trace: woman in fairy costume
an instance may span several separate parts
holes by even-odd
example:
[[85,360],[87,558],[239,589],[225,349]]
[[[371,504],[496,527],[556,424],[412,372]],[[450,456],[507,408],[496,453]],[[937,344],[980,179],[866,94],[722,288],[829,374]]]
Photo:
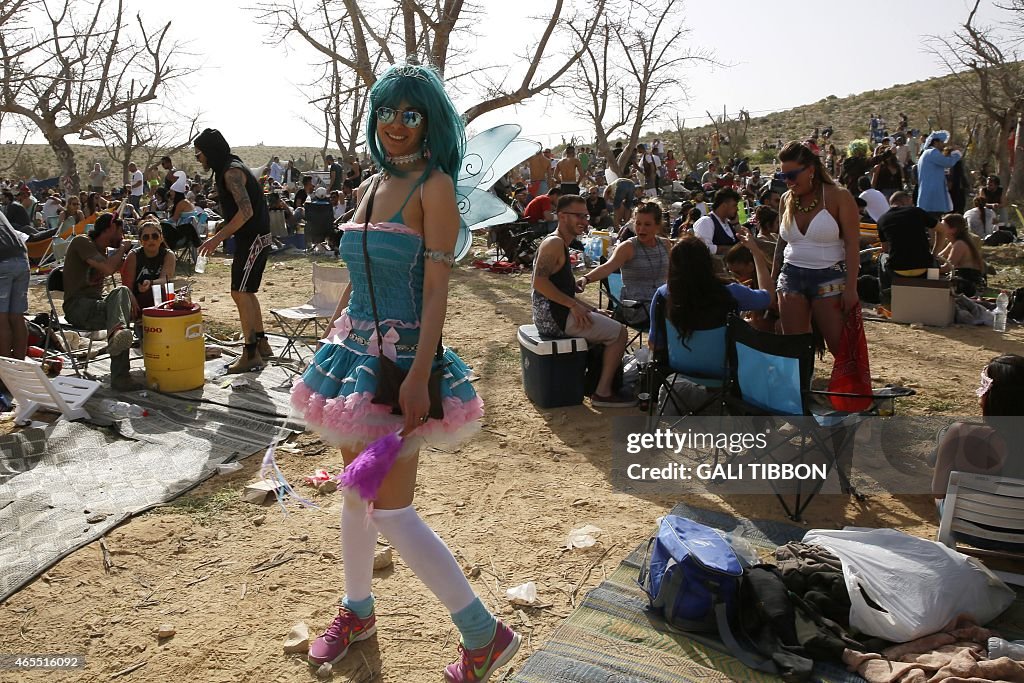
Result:
[[[386,476],[371,506],[351,492],[344,497],[342,524],[345,595],[337,617],[309,649],[309,661],[314,664],[341,660],[351,643],[369,638],[375,631],[374,598],[371,593],[372,561],[379,531],[448,610],[461,634],[461,658],[443,671],[448,682],[480,683],[513,657],[521,639],[481,604],[445,543],[425,524],[412,506],[420,446],[462,441],[478,429],[484,406],[468,380],[469,368],[448,348],[437,354],[447,306],[449,281],[460,224],[454,185],[466,144],[463,123],[433,69],[417,65],[390,67],[372,87],[366,133],[368,150],[382,171],[359,186],[357,213],[345,228],[339,250],[350,270],[351,283],[339,303],[330,333],[292,394],[292,404],[327,442],[339,446],[348,465],[370,441],[402,429],[404,451]],[[371,403],[377,389],[381,353],[408,373],[399,390],[400,415],[393,415],[390,406]],[[429,375],[437,367],[444,367],[441,383],[442,420],[430,418]],[[367,275],[368,262],[373,285],[372,300]],[[374,304],[381,334],[376,332]]]

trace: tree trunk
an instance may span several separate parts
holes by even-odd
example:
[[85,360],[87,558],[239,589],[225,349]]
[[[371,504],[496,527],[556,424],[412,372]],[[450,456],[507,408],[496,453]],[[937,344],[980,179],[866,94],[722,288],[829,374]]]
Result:
[[1002,187],[1008,187],[1010,181],[1012,169],[1010,165],[1010,157],[1008,147],[1009,135],[1015,130],[1016,122],[1014,118],[1008,114],[1004,118],[998,129],[995,152],[997,160],[997,174],[999,175]]
[[[79,193],[81,185],[73,150],[60,133],[44,130],[43,132],[56,157],[62,177],[70,180],[70,188],[73,193]],[[62,186],[67,187],[67,183],[62,183]]]
[[1018,115],[1016,123],[1015,145],[1014,152],[1014,162],[1007,191],[1007,196],[1003,201],[1007,203],[1011,200],[1016,201],[1024,196],[1024,117]]

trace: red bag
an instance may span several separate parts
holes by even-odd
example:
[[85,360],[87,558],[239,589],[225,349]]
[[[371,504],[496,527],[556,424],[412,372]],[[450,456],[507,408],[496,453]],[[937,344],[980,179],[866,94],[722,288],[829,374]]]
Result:
[[[872,391],[868,352],[860,305],[858,303],[847,315],[828,388],[830,392],[863,394],[870,395]],[[872,398],[857,398],[830,396],[834,409],[845,412],[858,412],[869,409],[873,402]]]

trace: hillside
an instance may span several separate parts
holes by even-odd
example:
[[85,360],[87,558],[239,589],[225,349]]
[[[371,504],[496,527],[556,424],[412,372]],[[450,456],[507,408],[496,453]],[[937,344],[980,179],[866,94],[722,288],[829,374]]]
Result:
[[[778,140],[804,139],[817,127],[833,126],[835,143],[844,145],[852,139],[866,136],[870,113],[879,113],[894,131],[900,112],[908,114],[911,127],[926,130],[932,127],[949,129],[962,139],[964,127],[975,121],[974,115],[965,112],[963,107],[953,107],[957,93],[950,75],[843,97],[832,95],[817,102],[762,116],[752,117],[748,133],[748,146],[753,152],[765,140],[773,144]],[[18,145],[0,145],[0,177],[50,177],[58,173],[55,156],[47,145],[26,145],[20,161],[11,168],[17,155]],[[320,163],[320,149],[311,147],[248,146],[236,148],[235,152],[250,166],[262,166],[275,154],[283,160],[295,159],[302,170],[308,169],[313,161]],[[85,172],[98,160],[108,172],[114,166],[102,146],[74,145],[80,171]],[[199,170],[189,147],[174,158],[190,175]],[[679,145],[676,130],[666,130],[657,135],[651,134],[647,140],[659,137],[667,141],[669,148]],[[714,130],[709,124],[686,129],[687,136],[708,137]],[[700,123],[692,118],[687,124]]]
[[[899,114],[904,113],[909,117],[910,127],[926,131],[931,128],[945,128],[951,130],[955,137],[962,138],[964,127],[972,124],[975,119],[973,114],[966,113],[963,106],[956,106],[957,91],[952,76],[944,76],[843,97],[832,95],[817,102],[770,114],[752,117],[748,133],[748,145],[752,150],[758,148],[763,139],[773,144],[780,138],[784,141],[807,138],[816,126],[820,129],[830,125],[834,128],[833,140],[837,146],[846,144],[851,140],[868,136],[870,113],[879,113],[891,132],[897,127]],[[687,134],[702,137],[710,135],[715,129],[709,124],[687,129]],[[674,129],[661,132],[660,137],[672,144],[678,144],[678,134]],[[686,123],[699,123],[695,118]],[[739,112],[729,112],[730,117]]]
[[[59,171],[55,156],[48,145],[26,145],[16,164],[18,145],[2,144],[0,148],[0,177],[29,177],[44,178],[58,175]],[[232,149],[249,165],[255,167],[264,165],[276,154],[283,162],[293,158],[300,170],[309,170],[314,159],[321,170],[320,148],[306,147],[245,146]],[[70,145],[75,152],[79,171],[83,174],[91,169],[94,163],[99,162],[108,174],[119,169],[102,146],[84,145]],[[190,176],[196,172],[202,172],[200,165],[194,160],[191,145],[172,156],[177,166],[185,170]],[[137,163],[146,163],[147,155],[139,154]],[[336,154],[337,150],[328,150]]]

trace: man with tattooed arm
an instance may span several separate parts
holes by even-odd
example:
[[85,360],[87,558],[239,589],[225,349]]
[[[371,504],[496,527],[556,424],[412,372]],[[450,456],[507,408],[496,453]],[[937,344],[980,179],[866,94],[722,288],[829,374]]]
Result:
[[613,382],[627,344],[627,332],[624,325],[597,311],[595,307],[576,298],[577,288],[570,261],[569,245],[588,230],[589,222],[586,202],[581,196],[569,194],[559,197],[556,206],[557,230],[545,238],[538,249],[534,266],[532,302],[534,323],[542,335],[555,338],[582,337],[592,344],[604,345],[602,369],[599,381],[591,400],[592,406],[600,408],[630,407],[636,404],[634,400],[618,396],[614,393]]
[[206,129],[194,139],[195,157],[202,165],[204,170],[213,170],[221,214],[224,219],[223,227],[201,245],[199,250],[202,255],[208,256],[228,237],[234,236],[235,244],[231,275],[231,296],[238,309],[243,336],[244,349],[242,355],[227,368],[228,373],[238,373],[261,368],[264,359],[273,355],[263,327],[261,307],[257,295],[272,243],[269,222],[268,206],[257,179],[238,156],[232,154],[230,146],[218,130]]

